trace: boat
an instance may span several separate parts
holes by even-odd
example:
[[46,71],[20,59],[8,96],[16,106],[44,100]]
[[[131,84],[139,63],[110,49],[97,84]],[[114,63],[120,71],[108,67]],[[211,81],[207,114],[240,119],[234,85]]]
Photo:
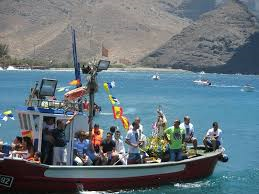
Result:
[[241,90],[247,92],[253,92],[255,89],[256,88],[248,84],[247,84],[243,86]]
[[[87,74],[89,78],[84,90],[84,94],[76,95],[78,99],[71,101],[65,98],[61,101],[55,100],[50,100],[49,97],[54,97],[58,80],[43,78],[40,83],[36,82],[23,106],[19,107],[16,111],[18,115],[20,126],[23,134],[31,134],[35,151],[41,152],[44,145],[42,142],[43,123],[46,118],[53,117],[55,121],[60,119],[65,121],[73,117],[75,111],[79,112],[65,129],[67,146],[67,161],[65,165],[61,166],[50,164],[37,163],[23,159],[21,156],[24,153],[8,152],[0,160],[0,192],[48,192],[77,191],[78,188],[91,191],[116,191],[126,189],[131,189],[153,187],[176,182],[185,182],[203,178],[210,176],[213,172],[217,163],[223,155],[223,149],[218,149],[211,152],[205,152],[204,146],[199,146],[196,155],[187,154],[185,160],[177,161],[161,162],[161,160],[151,160],[141,164],[125,165],[84,166],[73,166],[73,157],[74,135],[80,130],[88,130],[90,135],[92,132],[93,122],[94,95],[97,90],[97,73],[108,68],[110,61],[100,60],[91,72]],[[81,95],[89,95],[90,104],[88,113],[82,110],[82,106]],[[74,63],[76,80],[80,79],[80,71],[78,72],[78,62]]]
[[157,73],[151,77],[153,78],[151,79],[156,80],[160,80],[160,77],[158,73]]
[[211,82],[209,80],[201,79],[199,80],[194,80],[193,82],[198,85],[205,86],[211,86]]

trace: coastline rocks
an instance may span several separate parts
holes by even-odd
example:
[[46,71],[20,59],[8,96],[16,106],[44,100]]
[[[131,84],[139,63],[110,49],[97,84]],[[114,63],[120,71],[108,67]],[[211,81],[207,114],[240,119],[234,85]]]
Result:
[[232,0],[222,6],[201,16],[199,20],[187,27],[179,34],[174,36],[165,44],[142,59],[137,63],[146,66],[150,66],[160,68],[166,68],[181,69],[193,71],[201,71],[221,73],[234,73],[255,74],[259,74],[259,56],[257,52],[259,48],[259,31],[257,22],[255,16],[249,12],[246,6],[241,3],[237,0]]

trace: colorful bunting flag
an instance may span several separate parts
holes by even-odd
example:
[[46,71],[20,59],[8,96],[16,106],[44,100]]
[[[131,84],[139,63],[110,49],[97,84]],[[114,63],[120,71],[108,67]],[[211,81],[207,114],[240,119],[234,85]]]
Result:
[[107,83],[104,83],[103,86],[107,94],[110,94],[109,88]]
[[13,114],[9,114],[6,116],[13,120],[15,120],[14,115]]
[[71,80],[73,81],[69,82],[69,85],[75,86],[80,85],[80,80]]
[[119,105],[120,104],[119,100],[111,95],[109,95],[109,99],[113,106],[114,104]]
[[32,138],[32,130],[21,130],[21,133],[22,137],[28,137]]
[[129,120],[128,121],[127,117],[123,116],[122,115],[120,119],[124,128],[124,129],[128,130],[130,125]]
[[123,115],[123,109],[121,107],[117,106],[112,106],[113,114],[114,115],[114,119],[118,119],[122,117],[121,116]]
[[11,112],[13,111],[9,110],[2,113],[5,115],[8,115],[13,113]]

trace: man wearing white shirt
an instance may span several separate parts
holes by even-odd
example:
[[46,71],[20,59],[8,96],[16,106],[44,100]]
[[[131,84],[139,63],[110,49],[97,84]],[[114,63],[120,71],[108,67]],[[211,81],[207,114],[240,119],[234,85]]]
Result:
[[185,131],[185,137],[184,142],[187,143],[192,143],[194,148],[195,152],[197,152],[197,140],[194,136],[194,128],[192,123],[190,123],[190,118],[189,116],[185,116],[184,118],[184,122],[180,124],[180,128],[184,129]]
[[[139,123],[141,122],[140,117],[137,116],[137,118],[136,116],[134,121],[137,125],[138,123],[139,128],[138,129],[138,133],[141,134],[143,133],[143,125]],[[133,129],[133,125],[130,125],[129,130],[132,130]]]
[[129,154],[127,163],[130,164],[136,164],[140,163],[141,159],[140,155],[140,151],[139,146],[141,143],[139,135],[139,124],[136,122],[134,122],[132,123],[133,129],[128,130],[126,137],[125,143],[129,145],[129,149],[128,152]]
[[115,149],[115,150],[119,155],[119,159],[122,163],[122,164],[126,165],[127,163],[126,157],[127,155],[125,153],[125,149],[124,142],[120,139],[121,135],[120,131],[118,130],[115,131],[115,136],[114,140],[116,144]]
[[219,129],[218,124],[217,122],[213,122],[212,126],[214,127],[208,130],[206,135],[203,140],[203,142],[205,146],[206,151],[208,151],[208,147],[212,148],[214,152],[222,143],[222,131],[223,130]]

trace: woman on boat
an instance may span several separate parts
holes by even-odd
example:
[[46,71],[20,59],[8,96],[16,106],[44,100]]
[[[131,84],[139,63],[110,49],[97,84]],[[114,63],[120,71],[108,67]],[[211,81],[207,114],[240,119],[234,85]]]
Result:
[[34,150],[31,138],[29,137],[23,137],[22,140],[23,149],[22,151],[26,154],[23,154],[23,158],[25,159],[29,159],[34,157]]

